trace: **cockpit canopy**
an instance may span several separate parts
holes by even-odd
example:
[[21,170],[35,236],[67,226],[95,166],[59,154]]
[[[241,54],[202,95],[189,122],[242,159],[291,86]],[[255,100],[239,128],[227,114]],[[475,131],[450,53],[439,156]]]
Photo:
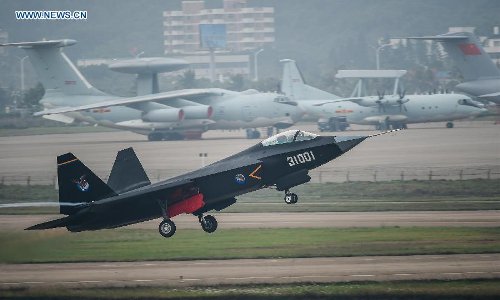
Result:
[[274,145],[292,143],[315,139],[318,135],[311,133],[299,130],[289,130],[284,132],[280,133],[262,141],[261,144],[265,147]]

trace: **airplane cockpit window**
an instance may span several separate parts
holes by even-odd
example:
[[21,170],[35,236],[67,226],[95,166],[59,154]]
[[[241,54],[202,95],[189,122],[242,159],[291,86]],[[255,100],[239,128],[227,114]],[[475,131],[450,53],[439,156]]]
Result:
[[318,135],[311,133],[303,131],[297,130],[290,130],[278,134],[268,138],[268,139],[264,140],[261,142],[263,146],[269,146],[297,142],[309,140],[316,138]]

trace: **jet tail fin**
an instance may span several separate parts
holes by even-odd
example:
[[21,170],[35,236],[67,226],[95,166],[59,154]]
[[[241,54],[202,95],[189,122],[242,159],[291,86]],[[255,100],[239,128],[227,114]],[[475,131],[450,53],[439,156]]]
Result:
[[500,70],[495,65],[490,57],[484,50],[480,42],[474,34],[467,32],[459,32],[457,33],[448,33],[435,36],[413,37],[409,37],[409,39],[413,39],[434,40],[442,43],[443,46],[449,55],[457,65],[465,81],[472,81],[484,77],[500,77]]
[[107,95],[92,86],[83,76],[76,67],[60,48],[75,44],[76,40],[64,39],[58,40],[12,43],[0,44],[0,46],[14,46],[24,49],[28,55],[40,81],[48,93],[60,93],[68,95]]
[[293,100],[303,100],[314,99],[314,100],[331,99],[329,100],[340,98],[339,96],[326,92],[306,84],[300,71],[297,66],[295,61],[290,59],[284,59],[279,62],[283,62],[283,72],[282,79],[280,87],[282,93],[284,93],[288,97]]
[[71,152],[57,157],[57,167],[59,190],[60,213],[68,215],[74,214],[87,204],[97,200],[117,195],[111,188],[107,185],[77,158]]
[[107,183],[110,188],[119,194],[139,188],[145,186],[150,185],[151,183],[132,147],[125,149],[118,152],[113,166]]

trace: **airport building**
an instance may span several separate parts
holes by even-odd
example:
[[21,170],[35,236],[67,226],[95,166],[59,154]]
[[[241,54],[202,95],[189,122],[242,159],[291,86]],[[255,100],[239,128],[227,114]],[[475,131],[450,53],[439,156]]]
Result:
[[488,38],[484,41],[484,48],[485,52],[487,52],[495,62],[498,68],[499,67],[500,69],[500,26],[494,26],[493,29],[493,35]]
[[223,0],[223,8],[207,8],[204,1],[182,1],[182,11],[163,11],[164,23],[164,53],[168,56],[179,56],[191,63],[191,67],[199,77],[208,77],[210,56],[208,50],[201,47],[200,25],[211,24],[224,24],[226,29],[225,40],[225,47],[215,49],[216,76],[219,77],[230,74],[251,74],[253,58],[261,48],[274,42],[274,7],[248,7],[246,0]]

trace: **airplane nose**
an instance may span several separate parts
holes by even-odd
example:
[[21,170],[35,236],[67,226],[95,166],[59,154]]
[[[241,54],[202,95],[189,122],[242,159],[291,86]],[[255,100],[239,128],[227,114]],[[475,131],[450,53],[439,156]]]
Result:
[[344,153],[348,151],[356,146],[367,138],[369,136],[335,136],[335,141],[338,146]]

